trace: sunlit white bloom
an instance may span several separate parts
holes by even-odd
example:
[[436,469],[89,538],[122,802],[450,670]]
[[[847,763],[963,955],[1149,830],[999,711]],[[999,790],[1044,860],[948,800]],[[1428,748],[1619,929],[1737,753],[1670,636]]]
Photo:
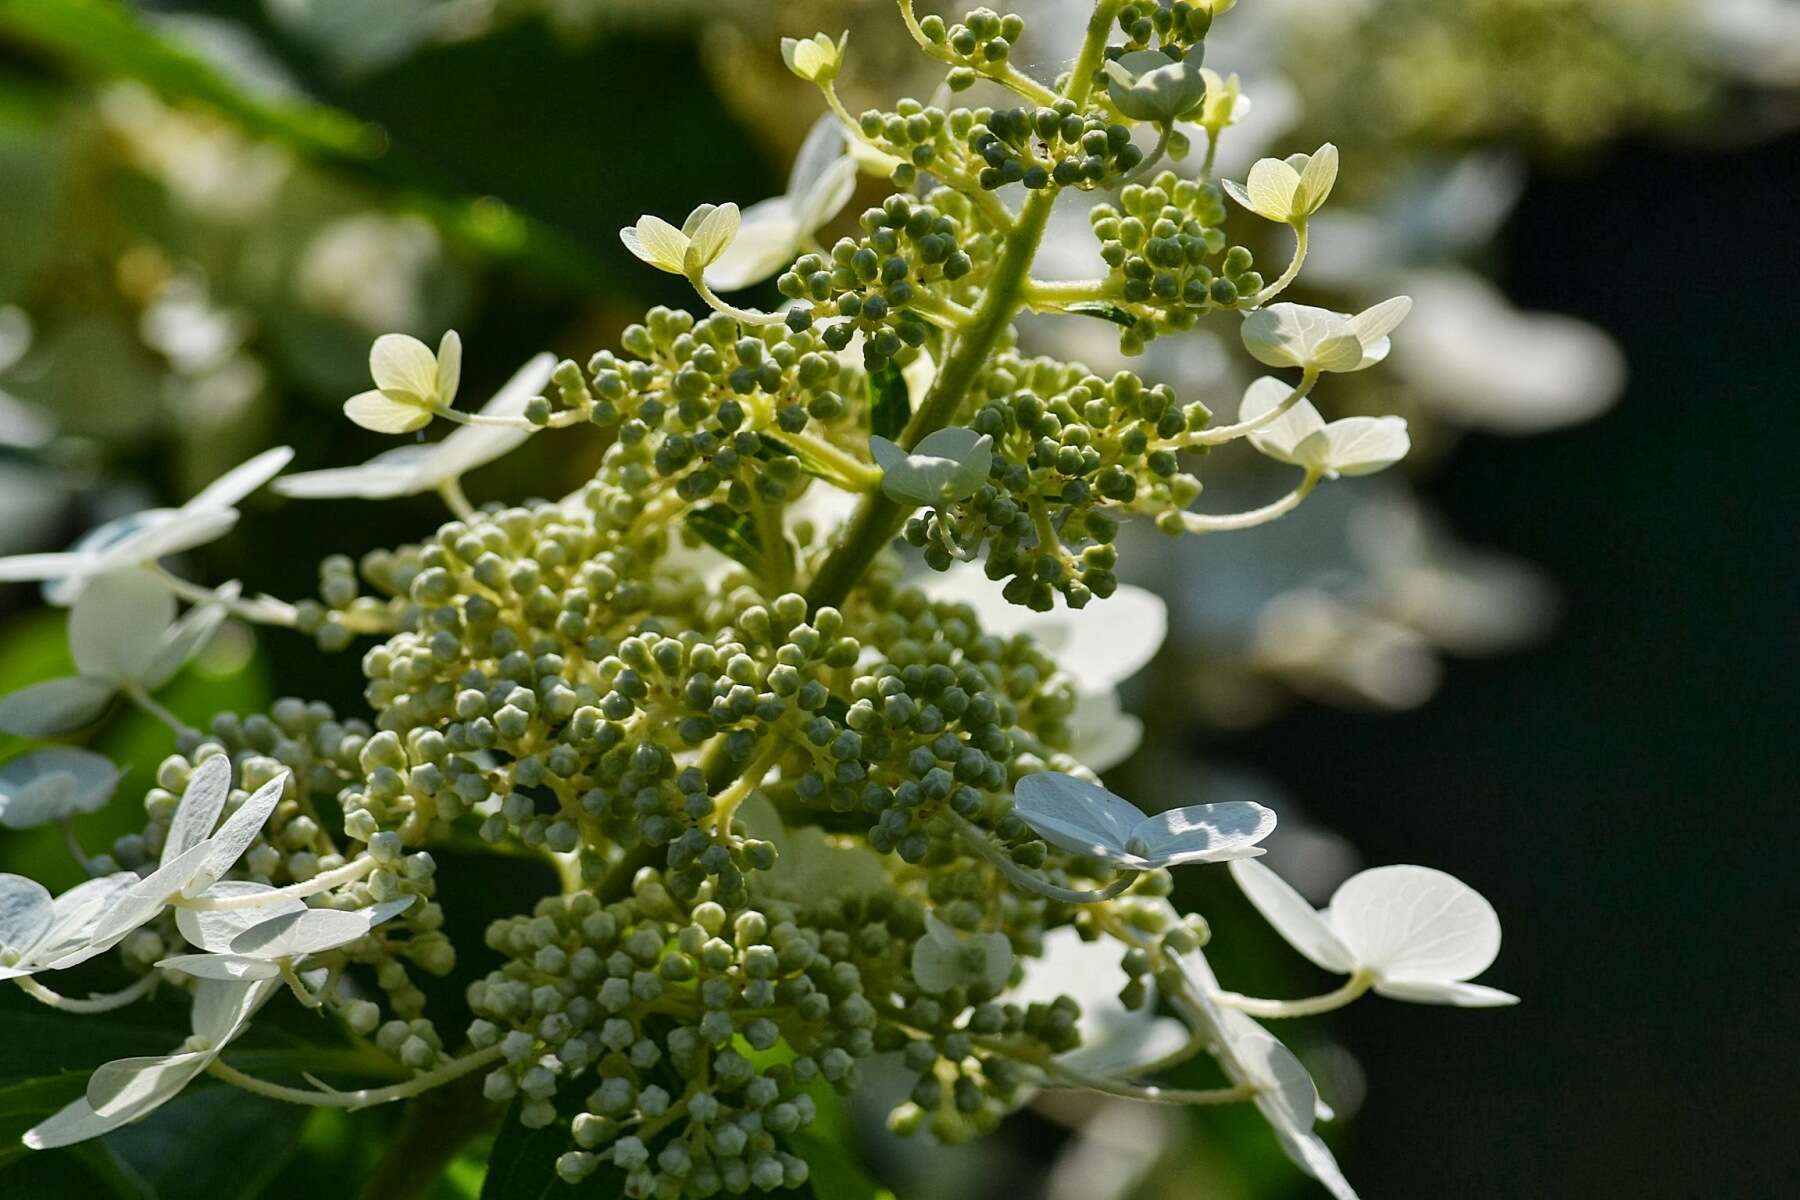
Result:
[[194,274],[174,276],[160,288],[139,319],[139,331],[145,343],[163,355],[178,374],[199,375],[219,368],[238,350],[250,332],[251,323],[244,315],[214,304],[204,280]]
[[1256,845],[1273,831],[1277,818],[1272,811],[1252,802],[1232,801],[1173,809],[1150,816],[1106,789],[1062,773],[1044,772],[1026,776],[1014,786],[1014,812],[1046,841],[1072,854],[1097,858],[1125,870],[1146,870],[1195,863],[1212,863],[1259,855]]
[[679,275],[701,274],[722,257],[738,233],[742,216],[737,205],[729,203],[721,205],[702,204],[694,209],[679,230],[656,215],[641,216],[635,226],[621,230],[620,239],[635,257],[663,271]]
[[1221,181],[1222,187],[1237,203],[1270,221],[1287,224],[1303,223],[1321,208],[1332,190],[1338,173],[1339,155],[1334,144],[1326,143],[1312,154],[1294,154],[1285,159],[1263,158],[1253,165],[1243,185],[1228,179]]
[[74,747],[51,746],[33,751],[0,765],[0,825],[16,830],[37,827],[79,814],[96,812],[107,804],[121,776],[121,771],[102,755]]
[[170,1054],[117,1060],[102,1065],[90,1077],[85,1094],[28,1131],[23,1140],[28,1147],[39,1150],[69,1145],[95,1137],[142,1118],[177,1095],[217,1059],[229,1043],[243,1032],[255,1012],[280,986],[278,981],[231,982],[203,979],[196,985],[191,1015],[193,1034]]
[[[1400,461],[1411,448],[1405,419],[1392,416],[1376,417],[1352,416],[1327,423],[1308,400],[1302,399],[1277,419],[1247,435],[1250,442],[1263,455],[1332,478],[1376,473]],[[1278,407],[1290,397],[1293,389],[1271,376],[1257,380],[1247,391],[1240,408],[1240,420],[1250,421]]]
[[1220,988],[1203,955],[1197,951],[1181,959],[1180,967],[1191,983],[1192,1003],[1183,1007],[1212,1039],[1215,1059],[1230,1081],[1256,1089],[1253,1101],[1291,1161],[1327,1188],[1336,1200],[1357,1200],[1357,1193],[1344,1176],[1333,1155],[1313,1129],[1323,1110],[1314,1082],[1299,1060],[1277,1039],[1244,1014],[1222,1006],[1213,998]]
[[1360,606],[1350,604],[1319,588],[1305,586],[1270,599],[1258,612],[1248,651],[1249,659],[1257,668],[1272,673],[1304,693],[1339,702],[1347,701],[1397,710],[1414,708],[1432,696],[1441,681],[1442,667],[1430,644],[1419,633]]
[[1242,341],[1251,355],[1265,365],[1344,373],[1363,370],[1386,359],[1391,347],[1389,335],[1410,312],[1411,299],[1399,295],[1352,316],[1308,305],[1280,303],[1256,310],[1244,319],[1241,328]]
[[417,327],[426,323],[430,275],[442,257],[442,241],[436,228],[420,215],[360,212],[323,224],[301,250],[295,272],[295,287],[301,301],[318,312],[342,318],[370,332]]
[[1615,404],[1624,389],[1626,370],[1623,354],[1608,335],[1584,321],[1559,314],[1518,310],[1490,283],[1464,270],[1447,269],[1407,275],[1402,283],[1419,297],[1419,312],[1394,355],[1394,369],[1417,389],[1421,402],[1461,425],[1512,434],[1533,434],[1588,420]]
[[911,959],[911,972],[918,987],[929,993],[941,993],[957,986],[980,986],[994,992],[1004,985],[1012,971],[1014,957],[1007,934],[1000,932],[966,934],[948,925],[931,912],[925,915],[926,935],[915,943]]
[[1179,1051],[1189,1040],[1185,1025],[1171,1018],[1157,1016],[1155,1003],[1147,1003],[1136,1009],[1127,1008],[1119,996],[1127,978],[1121,967],[1126,946],[1111,937],[1085,941],[1073,927],[1052,928],[1044,937],[1042,957],[1024,959],[1021,983],[1007,992],[1003,1000],[1025,1007],[1033,1003],[1050,1004],[1064,994],[1077,1002],[1081,1011],[1077,1024],[1082,1046],[1059,1057],[1062,1064],[1089,1075],[1126,1075]]
[[377,388],[356,395],[344,403],[344,412],[355,424],[376,432],[395,434],[417,431],[432,422],[435,409],[452,407],[460,383],[462,343],[455,329],[445,333],[435,354],[419,339],[399,334],[385,334],[374,341],[370,355],[370,371]]
[[1248,899],[1299,953],[1326,971],[1370,977],[1377,994],[1401,1000],[1482,1008],[1517,1003],[1516,995],[1466,982],[1492,965],[1502,940],[1499,920],[1491,905],[1471,888],[1443,872],[1410,864],[1375,868],[1355,874],[1338,888],[1326,910],[1316,910],[1302,896],[1261,863],[1237,862],[1230,869]]
[[[94,578],[75,602],[68,621],[69,643],[78,674],[34,684],[0,698],[0,729],[26,736],[53,736],[82,728],[100,717],[116,696],[124,692],[152,692],[163,686],[209,641],[225,618],[223,603],[198,604],[177,620],[175,598],[157,579],[142,570],[124,570]],[[235,598],[235,584],[221,590],[221,600]]]
[[785,194],[745,207],[736,238],[705,272],[705,279],[715,290],[736,291],[770,278],[802,253],[818,230],[838,215],[851,199],[856,187],[857,163],[846,151],[846,136],[838,119],[829,113],[816,122],[803,143],[794,162]]
[[[178,955],[161,960],[156,966],[179,971],[201,979],[227,980],[271,980],[302,959],[349,945],[368,935],[374,928],[407,909],[417,898],[409,895],[350,912],[326,908],[308,908],[292,900],[274,899],[284,909],[271,915],[268,906],[242,910],[179,912],[177,919],[186,937],[190,926],[195,931],[192,940],[206,948],[204,953]],[[210,917],[236,917],[253,913],[255,924],[206,919]],[[242,888],[227,894],[246,894]]]
[[1075,709],[1069,722],[1073,735],[1068,754],[1094,773],[1102,774],[1130,758],[1142,743],[1144,730],[1142,721],[1134,715],[1124,712],[1116,690],[1077,691]]
[[232,774],[229,758],[220,754],[205,760],[193,770],[173,818],[157,868],[120,894],[95,925],[80,958],[69,959],[54,965],[66,966],[107,949],[178,901],[199,896],[225,875],[255,840],[283,794],[290,773],[285,771],[253,793],[221,824],[219,820],[230,794]]
[[882,482],[883,494],[896,501],[918,505],[936,505],[966,499],[986,480],[992,461],[992,438],[964,427],[954,426],[933,431],[908,452],[886,437],[871,437],[871,454],[884,472]]
[[93,955],[84,952],[98,918],[122,892],[138,883],[138,876],[131,872],[119,872],[85,881],[54,898],[37,882],[23,876],[0,874],[0,980],[17,978],[85,960]]
[[293,449],[284,446],[268,450],[230,470],[179,508],[147,510],[109,521],[88,532],[66,552],[0,557],[0,581],[46,580],[45,597],[51,604],[70,605],[92,577],[154,562],[214,541],[235,525],[239,514],[234,506],[273,478],[292,459]]
[[[300,498],[351,497],[381,499],[431,491],[457,481],[463,474],[505,455],[529,438],[532,430],[476,425],[461,426],[437,443],[403,446],[383,452],[360,466],[289,474],[276,482],[273,489],[284,496]],[[546,388],[557,360],[550,353],[541,353],[527,362],[480,411],[483,416],[522,417],[528,401]]]
[[781,42],[781,55],[789,70],[803,80],[824,85],[834,80],[841,69],[848,36],[847,31],[835,42],[822,32],[803,39],[784,37]]

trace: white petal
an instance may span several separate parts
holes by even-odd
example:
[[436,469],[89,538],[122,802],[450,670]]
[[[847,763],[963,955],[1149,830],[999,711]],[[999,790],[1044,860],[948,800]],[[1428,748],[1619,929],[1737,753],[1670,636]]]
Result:
[[[414,490],[429,490],[503,456],[531,437],[531,430],[470,426],[460,426],[419,458],[415,469]],[[521,417],[530,399],[541,394],[549,384],[556,365],[556,357],[544,351],[528,360],[479,411],[485,416]]]
[[1250,860],[1235,860],[1228,865],[1233,877],[1249,901],[1295,950],[1325,970],[1346,974],[1356,969],[1355,957],[1333,931],[1325,915],[1317,911],[1299,893],[1263,864]]
[[63,1147],[98,1137],[126,1123],[118,1119],[101,1118],[83,1098],[78,1098],[27,1131],[21,1139],[30,1149],[39,1150]]
[[784,196],[754,204],[744,211],[741,227],[736,237],[716,260],[706,269],[705,278],[709,285],[720,291],[734,291],[752,286],[774,276],[798,256],[800,240],[806,235],[789,201]]
[[[1325,422],[1311,402],[1303,397],[1273,422],[1248,434],[1248,439],[1254,448],[1266,456],[1286,463],[1297,463],[1297,447],[1308,437],[1325,427]],[[1294,388],[1278,378],[1265,376],[1253,382],[1246,391],[1237,416],[1240,422],[1252,421],[1276,408],[1292,394]]]
[[85,560],[83,555],[65,552],[0,557],[0,582],[32,581],[57,579],[79,568]]
[[1104,788],[1061,773],[1047,772],[1026,775],[1014,787],[1014,811],[1046,840],[1072,854],[1108,857],[1121,856],[1134,828],[1145,818],[1140,810]]
[[0,952],[11,951],[21,955],[39,943],[51,928],[54,920],[53,902],[48,890],[34,880],[14,874],[0,874]]
[[82,676],[125,682],[142,680],[175,616],[176,602],[171,592],[147,572],[133,569],[111,572],[92,579],[76,601],[69,618],[69,642],[74,661]]
[[156,962],[156,967],[180,972],[198,979],[222,981],[255,981],[273,979],[280,975],[280,967],[274,962],[266,959],[221,953],[202,953],[168,957]]
[[438,359],[426,344],[414,337],[398,334],[386,334],[376,339],[370,351],[370,371],[377,388],[384,393],[405,395],[424,405],[437,398],[438,391]]
[[677,274],[683,273],[685,257],[690,240],[684,233],[660,218],[652,215],[645,215],[632,227],[621,230],[621,240],[636,257],[662,270]]
[[273,981],[246,982],[203,980],[196,986],[191,1014],[191,1026],[195,1034],[205,1039],[211,1047],[211,1054],[215,1056],[246,1027],[252,1015],[275,994],[280,985]]
[[1426,980],[1412,980],[1388,977],[1377,983],[1374,989],[1377,994],[1396,1000],[1466,1007],[1502,1007],[1519,1003],[1518,996],[1494,988],[1463,982],[1446,983]]
[[332,950],[365,936],[375,927],[409,907],[416,897],[406,896],[359,910],[308,909],[271,918],[239,934],[231,943],[231,953],[270,959],[291,959]]
[[146,523],[99,554],[93,572],[143,565],[207,544],[222,536],[237,523],[240,514],[234,509],[209,509],[171,512],[157,520]]
[[279,895],[272,886],[251,881],[219,880],[203,893],[207,898],[227,898],[266,893],[271,899],[255,907],[227,909],[199,909],[177,908],[176,923],[181,934],[190,944],[214,953],[226,953],[237,936],[252,927],[279,915],[303,911],[307,907],[300,899]]
[[1401,322],[1411,310],[1412,300],[1407,296],[1397,296],[1373,306],[1351,317],[1349,323],[1353,331],[1366,347],[1386,338]]
[[173,816],[160,861],[163,866],[199,844],[211,834],[228,799],[233,776],[231,761],[227,754],[212,755],[192,769],[181,799]]
[[83,882],[56,897],[54,904],[54,923],[33,953],[32,960],[46,969],[64,969],[93,957],[108,947],[91,945],[92,932],[103,913],[110,910],[115,900],[139,882],[139,877],[133,872],[118,872]]
[[711,208],[692,230],[687,251],[683,261],[684,270],[701,269],[717,261],[736,236],[741,222],[741,212],[736,204],[726,203]]
[[839,162],[846,161],[848,137],[834,114],[826,113],[816,119],[799,148],[790,172],[786,195],[797,202],[815,190]]
[[218,601],[198,604],[191,608],[165,632],[156,648],[154,656],[142,672],[141,681],[148,690],[155,690],[163,686],[209,644],[227,617],[226,604],[237,600],[241,587],[234,582],[223,585],[215,591]]
[[357,425],[375,432],[397,434],[418,431],[431,423],[433,413],[421,403],[396,399],[384,392],[377,390],[360,393],[345,402],[344,414]]
[[1081,692],[1077,694],[1075,710],[1070,720],[1073,733],[1069,754],[1096,774],[1102,774],[1130,758],[1141,744],[1144,730],[1142,720],[1121,710],[1116,693],[1110,690],[1103,692]]
[[1226,801],[1167,810],[1143,819],[1132,830],[1132,838],[1148,846],[1141,856],[1162,865],[1172,866],[1200,862],[1221,862],[1259,852],[1252,849],[1275,829],[1277,818],[1272,810],[1250,801]]
[[0,825],[14,829],[34,828],[75,814],[97,812],[110,799],[121,773],[107,758],[82,749],[69,747],[46,747],[0,765]]
[[795,211],[803,236],[810,237],[835,218],[847,205],[853,197],[857,186],[857,167],[854,158],[845,156],[834,162],[811,190],[794,197]]
[[1249,207],[1260,215],[1275,221],[1286,221],[1292,211],[1294,199],[1301,182],[1301,174],[1285,161],[1273,158],[1257,160],[1250,170],[1243,191],[1250,202]]
[[436,450],[435,446],[404,446],[382,453],[361,466],[323,469],[284,476],[274,484],[274,490],[284,496],[307,499],[352,497],[366,499],[385,499],[427,490],[429,485],[418,484],[419,466]]
[[281,446],[264,451],[221,476],[182,506],[182,511],[188,512],[234,508],[241,501],[275,477],[293,459],[292,447]]
[[58,736],[83,728],[99,718],[114,698],[116,690],[112,681],[80,677],[66,677],[32,685],[0,698],[0,730],[26,737]]
[[174,1097],[205,1069],[216,1055],[205,1051],[191,1051],[166,1055],[117,1060],[103,1064],[90,1078],[86,1091],[86,1101],[98,1116],[122,1123],[138,1119]]
[[1379,417],[1348,417],[1332,422],[1322,431],[1303,442],[1298,457],[1308,458],[1308,447],[1323,439],[1319,465],[1340,475],[1355,476],[1376,473],[1401,460],[1411,450],[1406,421],[1398,416]]
[[1452,982],[1469,979],[1487,968],[1497,955],[1501,939],[1500,923],[1491,905],[1475,891],[1448,874],[1421,866],[1397,865],[1363,871],[1339,886],[1327,912],[1333,928],[1362,964],[1388,976],[1416,981]]
[[459,388],[462,368],[463,348],[460,335],[452,328],[442,335],[436,357],[436,400],[445,407],[452,407]]
[[203,843],[192,847],[121,893],[95,925],[88,950],[95,952],[115,944],[130,932],[157,916],[203,866],[211,849],[209,844]]
[[204,891],[229,871],[261,832],[273,810],[279,803],[291,773],[285,770],[250,795],[207,842],[212,851],[201,867],[182,887],[182,895],[193,896]]

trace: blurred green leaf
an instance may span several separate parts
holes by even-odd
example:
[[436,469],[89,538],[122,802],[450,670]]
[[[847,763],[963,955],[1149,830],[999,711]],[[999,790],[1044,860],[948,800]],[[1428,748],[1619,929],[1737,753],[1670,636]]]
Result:
[[899,437],[912,415],[908,385],[899,366],[891,359],[886,359],[868,375],[871,409],[871,434],[892,440]]

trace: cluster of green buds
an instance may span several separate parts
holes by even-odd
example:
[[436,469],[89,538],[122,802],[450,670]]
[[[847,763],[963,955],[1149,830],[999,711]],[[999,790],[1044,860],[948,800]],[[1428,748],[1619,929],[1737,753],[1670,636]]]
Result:
[[[816,86],[842,129],[814,138],[791,195],[751,207],[702,204],[679,226],[647,216],[621,236],[638,258],[690,281],[710,316],[658,309],[583,366],[539,355],[479,412],[457,409],[462,342],[382,337],[370,355],[375,387],[345,405],[361,426],[397,435],[452,421],[443,440],[275,482],[295,499],[440,494],[455,516],[418,543],[322,565],[320,600],[294,604],[186,583],[157,564],[229,528],[237,500],[282,470],[288,451],[260,456],[185,505],[62,554],[0,561],[0,578],[50,578],[76,598],[70,634],[79,674],[0,701],[0,728],[46,737],[80,730],[120,695],[172,724],[178,747],[145,800],[147,824],[87,866],[115,906],[0,876],[0,968],[50,1004],[73,1005],[31,977],[118,947],[135,978],[120,1005],[160,985],[192,991],[205,1056],[177,1064],[284,1101],[342,1107],[405,1099],[467,1077],[516,1129],[550,1130],[556,1176],[639,1200],[777,1191],[809,1181],[808,1129],[876,1052],[893,1052],[916,1079],[891,1125],[956,1142],[988,1131],[1042,1087],[1077,1087],[1132,1099],[1254,1103],[1298,1163],[1341,1197],[1352,1195],[1313,1128],[1317,1096],[1299,1063],[1250,1018],[1325,1011],[1373,989],[1401,999],[1500,1004],[1505,995],[1467,983],[1499,944],[1491,909],[1456,881],[1411,867],[1359,886],[1325,918],[1253,869],[1239,883],[1303,953],[1350,980],[1325,998],[1267,1002],[1222,990],[1201,954],[1209,927],[1169,905],[1171,868],[1248,860],[1274,828],[1274,813],[1244,801],[1140,811],[1096,782],[1120,753],[1083,747],[1112,689],[985,606],[906,577],[906,543],[932,572],[981,558],[1000,611],[1104,610],[1121,592],[1117,530],[1135,516],[1174,536],[1249,528],[1287,513],[1325,479],[1387,468],[1408,450],[1399,418],[1324,418],[1307,399],[1320,378],[1381,362],[1406,300],[1350,315],[1273,302],[1301,267],[1307,224],[1336,177],[1336,151],[1258,164],[1244,186],[1153,169],[1183,149],[1174,122],[1198,118],[1216,138],[1237,99],[1198,65],[1213,17],[1229,5],[1098,3],[1079,57],[1052,89],[1010,61],[1024,22],[978,9],[951,27],[902,4],[902,18],[952,86],[1009,90],[1013,105],[944,111],[911,100],[853,119],[835,96],[847,45],[824,35],[783,45],[788,66]],[[363,637],[366,721],[295,700],[194,732],[150,697],[227,615],[314,635],[329,650]],[[1014,321],[1028,310],[1118,322],[1128,347],[1228,316],[1259,361],[1299,377],[1258,379],[1225,425],[1199,397],[1015,350]],[[387,1057],[403,1081],[353,1092],[276,1085],[217,1058],[281,984]],[[501,965],[463,982],[474,1023],[451,1035],[419,982],[483,957],[447,939],[434,847],[476,873],[485,853],[539,859],[557,888],[488,928],[485,948]],[[474,507],[458,480],[527,438],[580,424],[611,435],[596,477],[570,497]],[[68,750],[0,771],[0,820],[52,820],[104,803],[118,772]],[[1302,478],[1284,498],[1247,513],[1196,513],[1201,454],[1236,439]],[[1055,204],[1065,189],[1119,193],[1093,211],[1104,277],[1051,283],[1030,274]],[[1271,283],[1228,235],[1226,197],[1298,234],[1293,263]],[[35,1146],[61,1145],[142,1115],[100,1087],[28,1135]],[[1160,1003],[1182,1022],[1170,1053],[1093,1065],[1110,1025],[1154,1020]],[[884,173],[892,190],[825,254],[804,248],[850,197],[849,160]],[[734,307],[713,293],[723,263],[734,286],[766,266],[793,305],[779,314]],[[1143,1079],[1203,1052],[1215,1056],[1231,1086],[1185,1093]],[[1099,988],[1055,959],[1070,936],[1116,952]],[[1400,908],[1421,916],[1401,930],[1373,924]],[[746,226],[757,229],[754,253],[731,255]]]

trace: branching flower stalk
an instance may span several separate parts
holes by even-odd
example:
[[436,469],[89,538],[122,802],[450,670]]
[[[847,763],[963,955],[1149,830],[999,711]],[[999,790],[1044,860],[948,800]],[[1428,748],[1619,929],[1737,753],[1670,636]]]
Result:
[[[819,87],[827,122],[785,198],[699,206],[679,226],[649,215],[621,235],[634,255],[691,283],[706,315],[658,309],[584,364],[538,355],[477,412],[458,409],[463,343],[384,336],[371,349],[372,388],[345,404],[351,420],[383,434],[456,427],[354,466],[282,475],[273,488],[300,501],[440,494],[454,517],[419,543],[321,563],[319,598],[291,602],[188,582],[161,564],[232,526],[238,501],[286,467],[288,450],[261,455],[185,505],[101,530],[68,553],[0,560],[0,579],[42,579],[69,614],[76,674],[0,699],[0,728],[40,738],[79,733],[122,695],[164,717],[176,741],[143,802],[146,825],[98,857],[70,848],[90,880],[56,897],[29,879],[0,876],[0,976],[67,1012],[106,1011],[156,989],[192,995],[195,1034],[168,1055],[108,1064],[86,1094],[25,1135],[34,1149],[68,1145],[138,1119],[200,1073],[275,1100],[340,1109],[414,1100],[475,1074],[505,1138],[554,1126],[558,1176],[658,1200],[802,1187],[811,1171],[801,1133],[877,1053],[896,1053],[917,1081],[890,1123],[953,1143],[987,1132],[1044,1086],[1168,1104],[1254,1103],[1297,1163],[1340,1197],[1354,1195],[1312,1129],[1317,1099],[1299,1062],[1250,1019],[1320,1013],[1363,995],[1484,1006],[1512,998],[1468,981],[1495,957],[1499,923],[1479,895],[1426,868],[1385,867],[1351,879],[1322,914],[1253,861],[1276,816],[1249,802],[1135,807],[1097,783],[1122,754],[1116,698],[1071,645],[1060,662],[1026,633],[996,633],[993,607],[943,598],[937,573],[978,560],[1001,608],[1097,629],[1109,659],[1147,659],[1163,622],[1111,624],[1105,610],[1139,593],[1118,581],[1117,528],[1140,515],[1170,536],[1246,529],[1284,515],[1326,481],[1392,466],[1409,448],[1398,417],[1325,420],[1310,399],[1326,375],[1374,367],[1408,308],[1402,297],[1354,315],[1270,302],[1302,269],[1307,219],[1329,198],[1337,151],[1258,163],[1243,185],[1210,179],[1211,149],[1238,109],[1200,62],[1211,23],[1230,3],[1097,1],[1071,69],[1045,84],[1009,62],[1024,22],[979,8],[950,25],[900,2],[900,19],[955,93],[981,87],[1016,105],[847,112],[834,89],[849,47],[823,34],[782,46],[789,68]],[[334,653],[363,638],[366,719],[295,699],[193,730],[152,698],[227,616],[306,634]],[[1115,324],[1125,350],[1227,318],[1273,375],[1251,385],[1231,423],[1168,387],[1016,352],[1014,322],[1029,308]],[[1298,951],[1348,982],[1309,1001],[1259,1000],[1219,988],[1202,954],[1211,927],[1167,904],[1172,869],[1222,862]],[[446,933],[435,853],[450,845],[481,887],[475,846],[544,862],[556,886],[485,934],[500,967],[478,975]],[[583,424],[612,437],[594,480],[563,499],[473,505],[460,476],[534,436]],[[68,820],[108,802],[120,769],[86,750],[52,746],[0,767],[0,819],[13,828]],[[257,1074],[249,1046],[263,1005],[293,1002],[334,1021],[367,1055],[322,1048],[304,1087]],[[1234,441],[1302,474],[1286,496],[1245,513],[1196,513],[1203,454]],[[1058,284],[1031,277],[1054,208],[1066,191],[1111,193],[1092,215],[1106,277]],[[1296,231],[1295,258],[1272,284],[1227,234],[1227,201]],[[1096,997],[1045,949],[1077,929],[1117,950],[1116,993]],[[1117,1025],[1181,1019],[1180,1048],[1095,1064],[1112,1008]],[[419,1119],[376,1178],[417,1190],[450,1155]],[[112,996],[70,1000],[38,978],[106,954],[130,976]],[[886,196],[829,246],[820,234],[853,191],[855,163],[886,178]],[[446,1037],[418,975],[458,977],[476,1020]],[[1230,1082],[1212,1091],[1165,1086],[1153,1077],[1201,1053],[1214,1057]],[[767,266],[790,305],[768,314],[720,298]],[[1162,165],[1187,154],[1183,120],[1205,124],[1209,167],[1196,179]],[[1090,998],[1024,1001],[1034,977]],[[485,1120],[445,1121],[446,1137],[469,1137]]]

